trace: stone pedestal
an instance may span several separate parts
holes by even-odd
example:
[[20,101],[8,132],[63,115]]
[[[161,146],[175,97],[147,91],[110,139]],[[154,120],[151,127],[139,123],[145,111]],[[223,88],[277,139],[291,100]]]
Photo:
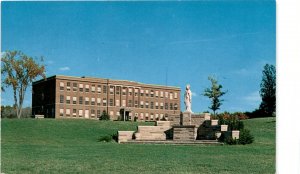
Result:
[[211,126],[215,126],[218,125],[218,120],[211,120]]
[[232,138],[235,139],[239,139],[239,137],[240,131],[238,130],[233,130],[232,133]]
[[182,125],[191,125],[191,120],[192,112],[186,111],[184,113],[183,111],[182,118]]
[[221,125],[221,131],[224,132],[228,131],[228,125]]
[[178,141],[189,141],[187,140],[191,141],[196,140],[197,133],[195,125],[185,125],[181,126],[173,126],[173,140]]

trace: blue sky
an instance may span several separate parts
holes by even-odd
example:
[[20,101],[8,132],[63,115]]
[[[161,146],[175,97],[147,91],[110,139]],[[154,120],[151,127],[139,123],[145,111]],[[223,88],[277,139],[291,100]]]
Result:
[[[251,111],[258,107],[260,103],[259,92],[263,66],[267,63],[276,65],[276,12],[275,1],[221,1],[201,2],[2,2],[2,45],[1,50],[20,50],[31,56],[45,56],[47,76],[55,75],[88,76],[118,79],[131,80],[146,83],[176,86],[181,87],[183,96],[185,85],[189,82],[193,95],[192,111],[198,112],[207,111],[210,101],[202,95],[205,88],[211,86],[207,78],[210,75],[215,75],[228,93],[223,97],[224,101],[220,111]],[[13,104],[12,91],[7,90],[2,96],[2,104]],[[31,88],[27,90],[25,105],[31,106]]]

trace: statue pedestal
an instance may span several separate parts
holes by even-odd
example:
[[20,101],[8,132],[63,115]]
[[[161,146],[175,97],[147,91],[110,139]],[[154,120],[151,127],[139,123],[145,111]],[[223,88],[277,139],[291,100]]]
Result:
[[191,125],[191,120],[192,112],[188,111],[186,111],[182,113],[182,125]]

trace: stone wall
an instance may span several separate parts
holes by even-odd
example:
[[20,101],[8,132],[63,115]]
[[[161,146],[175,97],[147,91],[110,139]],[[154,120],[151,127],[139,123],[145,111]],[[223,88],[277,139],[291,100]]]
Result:
[[193,125],[187,125],[185,126],[173,126],[173,140],[180,141],[184,141],[191,140],[189,141],[196,140],[196,134],[197,136],[195,129],[196,131],[196,127]]

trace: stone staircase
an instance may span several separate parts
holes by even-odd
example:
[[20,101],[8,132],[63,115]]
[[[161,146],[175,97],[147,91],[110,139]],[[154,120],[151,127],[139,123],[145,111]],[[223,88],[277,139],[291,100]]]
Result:
[[211,120],[210,114],[201,114],[183,113],[179,118],[176,114],[175,116],[170,116],[170,121],[156,121],[156,126],[138,126],[136,132],[132,131],[118,131],[119,137],[119,143],[138,143],[142,144],[146,143],[159,144],[220,144],[217,140],[221,135],[223,133],[229,134],[233,137],[239,138],[239,132],[228,132],[227,125],[218,125],[218,120]]

